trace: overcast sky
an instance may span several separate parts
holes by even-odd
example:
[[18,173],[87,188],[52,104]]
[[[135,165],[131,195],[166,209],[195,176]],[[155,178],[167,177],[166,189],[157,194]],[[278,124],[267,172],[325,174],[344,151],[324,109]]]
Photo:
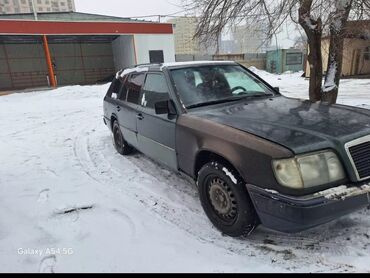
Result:
[[[183,0],[75,0],[76,9],[78,12],[82,12],[116,16],[121,17],[135,17],[151,15],[165,15],[179,12],[185,10],[182,6]],[[295,31],[285,27],[283,32],[278,35],[278,43],[280,47],[285,48],[291,47],[293,43],[293,39],[298,35]],[[157,20],[157,16],[156,18],[143,18],[149,20]],[[166,22],[170,18],[165,18],[162,22]],[[182,15],[185,13],[180,13],[178,15]],[[274,40],[271,44],[275,44]]]
[[181,0],[75,0],[76,10],[79,12],[83,12],[100,14],[117,16],[122,17],[133,17],[149,15],[161,15],[175,13],[184,9],[181,6]]

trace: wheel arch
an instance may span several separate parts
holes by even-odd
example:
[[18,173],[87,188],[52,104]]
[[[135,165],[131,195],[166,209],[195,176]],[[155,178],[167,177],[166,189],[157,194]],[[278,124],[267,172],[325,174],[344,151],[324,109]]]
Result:
[[111,120],[110,125],[112,131],[113,129],[113,125],[116,120],[118,123],[118,116],[116,114],[112,114],[111,116]]
[[222,163],[224,166],[232,168],[229,170],[234,170],[237,175],[242,179],[245,181],[244,177],[242,176],[241,172],[231,161],[231,160],[220,154],[214,151],[204,149],[202,150],[201,150],[197,153],[194,165],[194,178],[197,179],[199,174],[199,172],[204,165],[210,162],[215,161]]

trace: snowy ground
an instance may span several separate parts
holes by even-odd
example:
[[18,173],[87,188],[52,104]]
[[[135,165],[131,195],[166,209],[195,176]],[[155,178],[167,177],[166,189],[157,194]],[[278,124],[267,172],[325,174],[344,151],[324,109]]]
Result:
[[[102,100],[108,85],[98,86],[77,86],[61,88],[51,91],[9,95],[0,98],[0,272],[336,272],[370,272],[370,210],[366,209],[326,225],[295,235],[287,235],[269,231],[261,227],[248,239],[240,240],[222,236],[209,222],[202,210],[195,186],[138,153],[125,158],[115,153],[109,132],[102,122]],[[370,108],[370,80],[343,80],[339,102]],[[304,98],[307,94],[308,82],[296,74],[275,75],[259,72],[264,79],[279,87],[285,95]],[[37,254],[23,254],[39,250]]]

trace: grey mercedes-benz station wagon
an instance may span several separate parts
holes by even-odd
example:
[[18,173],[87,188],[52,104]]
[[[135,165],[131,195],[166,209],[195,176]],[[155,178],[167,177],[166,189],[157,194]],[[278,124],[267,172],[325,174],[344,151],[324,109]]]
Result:
[[249,70],[234,62],[191,62],[183,63],[145,65],[120,71],[114,79],[104,100],[104,121],[113,134],[115,148],[120,154],[128,155],[135,149],[174,170],[191,177],[197,184],[202,205],[210,221],[223,233],[236,237],[250,234],[260,223],[269,228],[284,232],[298,232],[333,220],[339,217],[370,205],[370,110],[346,106],[317,103],[284,97],[274,88]]

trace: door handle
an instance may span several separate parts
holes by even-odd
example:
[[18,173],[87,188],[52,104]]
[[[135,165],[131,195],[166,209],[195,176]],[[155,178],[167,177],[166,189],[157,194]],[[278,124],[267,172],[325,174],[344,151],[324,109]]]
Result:
[[122,109],[121,108],[120,106],[117,106],[117,110],[118,112]]
[[143,115],[140,113],[141,114],[137,114],[137,119],[142,120],[144,119]]

